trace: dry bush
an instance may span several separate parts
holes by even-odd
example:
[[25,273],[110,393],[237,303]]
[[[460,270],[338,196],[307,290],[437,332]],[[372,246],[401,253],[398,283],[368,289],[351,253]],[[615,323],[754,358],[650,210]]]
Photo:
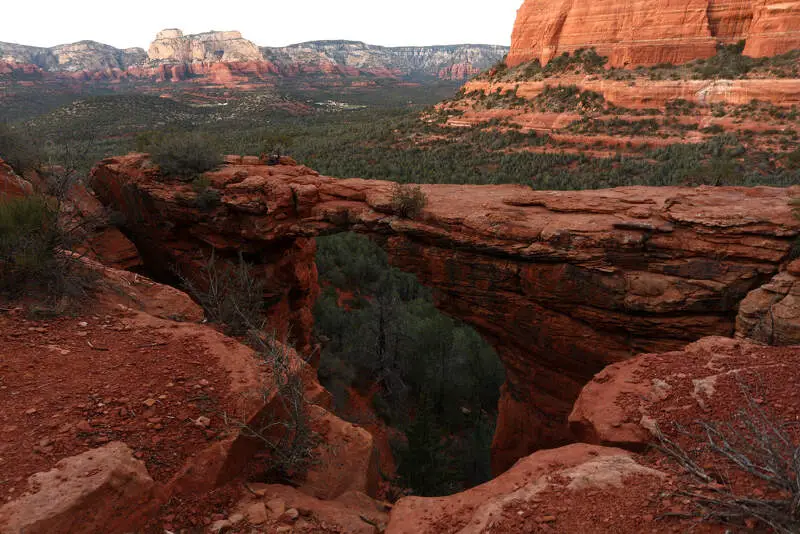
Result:
[[303,475],[314,460],[313,451],[318,441],[316,434],[311,428],[310,405],[306,398],[304,385],[299,374],[300,368],[292,365],[292,351],[287,341],[279,343],[274,335],[265,333],[263,282],[254,277],[253,268],[240,255],[237,264],[220,261],[213,252],[203,269],[205,279],[197,283],[180,274],[184,284],[200,303],[211,321],[224,325],[229,332],[236,335],[246,335],[246,343],[255,350],[264,369],[262,386],[254,393],[268,408],[262,418],[248,423],[246,414],[223,414],[227,423],[240,429],[244,435],[257,439],[264,447],[264,462],[267,475],[271,480],[289,481]]
[[201,271],[203,279],[194,281],[181,272],[177,272],[185,287],[203,308],[209,321],[224,325],[228,332],[234,335],[242,335],[253,329],[259,329],[263,326],[264,298],[263,292],[264,284],[253,273],[253,267],[246,262],[240,253],[236,264],[217,259],[216,253],[213,252]]
[[731,420],[722,422],[698,421],[691,430],[677,425],[678,435],[672,440],[657,429],[658,442],[655,446],[673,460],[698,483],[676,494],[689,499],[696,507],[694,517],[702,522],[715,522],[734,525],[752,525],[756,523],[770,527],[776,533],[787,534],[800,532],[800,448],[796,423],[785,423],[774,420],[754,398],[746,387],[742,387],[745,404]]
[[243,417],[227,418],[229,424],[239,427],[243,434],[259,441],[264,447],[263,459],[267,481],[288,482],[301,478],[315,462],[314,450],[320,441],[311,424],[310,403],[306,398],[304,385],[299,375],[300,369],[292,366],[290,346],[276,341],[275,335],[267,335],[261,330],[251,330],[248,334],[248,343],[258,354],[265,369],[264,382],[258,393],[262,402],[268,407],[262,417],[248,424]]
[[392,187],[391,200],[392,209],[401,217],[413,219],[419,215],[427,204],[427,198],[425,194],[418,185],[402,184],[397,183]]

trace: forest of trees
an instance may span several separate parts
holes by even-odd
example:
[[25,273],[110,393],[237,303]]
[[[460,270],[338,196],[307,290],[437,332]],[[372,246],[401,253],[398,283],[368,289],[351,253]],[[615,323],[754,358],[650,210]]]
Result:
[[345,411],[349,388],[365,393],[377,390],[372,399],[373,408],[385,423],[404,432],[408,441],[394,444],[400,485],[422,495],[445,495],[490,479],[489,449],[495,425],[499,389],[504,377],[503,367],[493,349],[472,329],[440,313],[434,306],[430,292],[412,276],[389,266],[385,252],[365,237],[350,233],[318,239],[317,263],[324,290],[315,310],[317,336],[325,340],[319,372],[321,381],[333,394],[339,409]]

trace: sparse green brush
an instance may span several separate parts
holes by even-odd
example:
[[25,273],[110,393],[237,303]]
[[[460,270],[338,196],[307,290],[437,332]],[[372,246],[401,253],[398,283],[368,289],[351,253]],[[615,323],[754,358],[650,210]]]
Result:
[[412,219],[416,218],[422,211],[427,203],[427,197],[418,185],[400,184],[394,184],[392,191],[391,202],[393,210],[402,217]]
[[574,85],[563,86],[559,85],[557,86],[546,86],[544,90],[533,99],[533,104],[538,110],[548,112],[555,112],[578,111],[584,113],[590,113],[602,111],[605,107],[605,99],[601,94],[591,91],[583,91]]
[[[800,235],[795,240],[790,250],[789,254],[789,258],[792,260],[800,258]],[[793,209],[792,214],[800,221],[800,197],[790,199],[790,204]]]
[[13,129],[7,125],[0,122],[0,157],[20,173],[38,168],[44,161],[44,157],[41,145],[39,141],[29,130],[20,128]]
[[159,139],[154,140],[150,146],[143,146],[150,152],[152,160],[160,167],[162,175],[180,178],[186,180],[191,179],[202,173],[215,169],[222,164],[222,155],[209,139],[199,134],[174,134],[172,135],[165,135]]
[[63,228],[59,220],[57,200],[42,196],[35,195],[9,199],[0,199],[0,295],[13,299],[25,296],[55,304],[64,297],[78,297],[84,295],[93,278],[79,261],[69,255],[66,251],[72,244],[69,231]]
[[221,200],[221,195],[219,191],[212,188],[210,179],[204,176],[197,176],[192,182],[192,187],[196,194],[194,201],[195,206],[204,211],[207,211],[213,209],[219,205]]

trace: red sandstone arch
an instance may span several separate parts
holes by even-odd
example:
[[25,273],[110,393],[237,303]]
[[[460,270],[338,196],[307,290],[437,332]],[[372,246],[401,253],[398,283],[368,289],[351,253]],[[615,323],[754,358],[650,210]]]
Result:
[[777,272],[800,228],[787,203],[798,191],[775,188],[657,188],[637,187],[575,192],[537,192],[521,186],[423,185],[429,204],[417,220],[402,219],[392,214],[389,182],[324,177],[302,165],[261,166],[256,158],[229,159],[229,165],[206,175],[221,194],[220,206],[205,212],[193,206],[195,193],[188,184],[161,179],[143,154],[103,160],[92,172],[95,189],[103,203],[125,214],[126,227],[150,271],[167,273],[174,264],[196,269],[212,248],[223,256],[241,251],[258,263],[269,285],[274,324],[286,329],[290,323],[299,349],[309,349],[312,321],[311,308],[318,293],[313,236],[342,231],[369,233],[386,249],[393,264],[416,275],[434,289],[438,307],[475,327],[495,346],[507,370],[492,454],[497,473],[533,450],[570,441],[566,418],[581,387],[607,364],[641,352],[666,351],[707,335],[732,335],[738,302]]

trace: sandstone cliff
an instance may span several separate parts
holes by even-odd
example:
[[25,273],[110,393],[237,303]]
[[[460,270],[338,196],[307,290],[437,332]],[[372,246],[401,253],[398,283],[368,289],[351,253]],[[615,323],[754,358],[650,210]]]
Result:
[[262,48],[265,58],[276,64],[283,70],[290,71],[306,66],[318,65],[320,70],[331,69],[348,69],[353,72],[390,73],[397,75],[417,75],[439,77],[449,79],[465,79],[486,69],[503,57],[508,51],[508,47],[489,45],[461,45],[414,47],[386,47],[371,45],[355,41],[315,41],[278,48]]
[[352,41],[314,41],[282,47],[259,47],[236,31],[215,31],[186,36],[180,29],[167,29],[158,33],[147,52],[139,48],[120,50],[110,46],[89,41],[44,48],[0,42],[0,74],[40,69],[46,72],[79,74],[85,79],[157,78],[161,81],[181,81],[189,74],[203,76],[218,64],[225,64],[230,70],[247,73],[293,76],[319,73],[338,76],[421,77],[461,80],[474,76],[502,59],[509,47],[490,45],[460,45],[413,47],[383,47]]
[[34,65],[45,70],[73,72],[85,70],[126,69],[131,66],[141,64],[146,60],[147,56],[144,50],[140,48],[118,49],[104,44],[91,41],[82,41],[76,43],[61,45],[50,48],[31,47],[20,45],[0,42],[0,62],[5,62]]
[[261,60],[262,56],[257,46],[250,41],[243,38],[238,31],[210,32],[186,36],[178,29],[167,29],[158,33],[156,38],[151,44],[148,51],[148,60],[169,62],[248,61]]
[[202,213],[191,203],[196,194],[190,186],[161,178],[143,154],[105,160],[92,172],[100,200],[120,211],[143,238],[136,243],[149,270],[167,272],[176,264],[196,271],[212,248],[221,257],[243,251],[259,263],[267,280],[276,325],[290,330],[299,349],[310,345],[311,307],[318,292],[313,235],[350,230],[371,234],[386,249],[392,262],[434,288],[438,307],[474,326],[495,346],[508,371],[493,448],[496,472],[502,471],[532,450],[569,441],[566,417],[582,386],[606,365],[641,352],[673,350],[705,335],[733,335],[738,303],[777,273],[800,229],[787,201],[797,190],[769,188],[630,188],[572,192],[537,192],[521,186],[423,185],[429,203],[419,221],[399,218],[391,210],[389,182],[328,178],[299,165],[260,166],[258,158],[229,158],[229,165],[206,176],[221,195],[221,204],[210,213]]
[[666,2],[653,0],[634,0],[622,3],[617,0],[526,0],[518,12],[512,36],[512,46],[507,61],[510,67],[536,58],[544,64],[564,52],[593,47],[602,55],[609,56],[609,65],[619,67],[665,63],[681,63],[714,55],[717,44],[747,40],[745,55],[770,56],[800,47],[800,2],[775,0],[670,0]]

